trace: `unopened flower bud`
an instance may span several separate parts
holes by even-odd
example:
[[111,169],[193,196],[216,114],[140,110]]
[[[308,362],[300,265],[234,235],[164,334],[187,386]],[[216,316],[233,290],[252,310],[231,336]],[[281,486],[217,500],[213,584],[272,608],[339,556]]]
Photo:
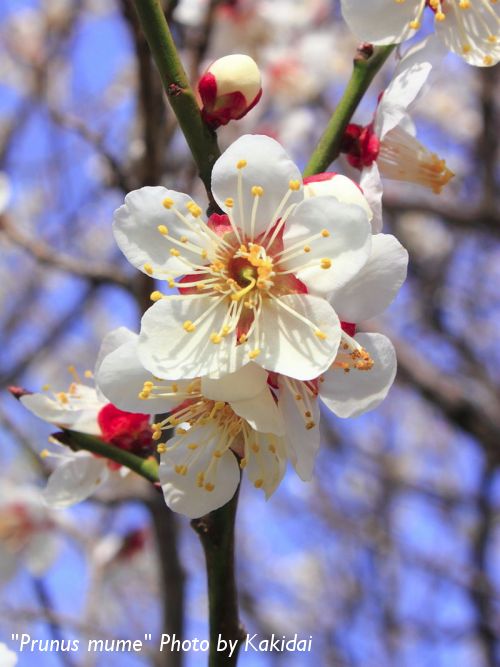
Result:
[[251,57],[241,54],[235,54],[222,57],[211,64],[200,80],[198,86],[199,93],[203,104],[202,113],[205,122],[214,128],[225,125],[231,120],[236,120],[241,118],[256,105],[262,95],[260,70],[255,62]]

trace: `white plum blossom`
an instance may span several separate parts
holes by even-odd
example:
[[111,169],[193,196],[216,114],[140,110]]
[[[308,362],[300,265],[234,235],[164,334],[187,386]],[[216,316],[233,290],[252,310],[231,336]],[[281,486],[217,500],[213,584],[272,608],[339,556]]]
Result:
[[18,663],[18,658],[17,654],[12,651],[2,642],[0,642],[0,664],[4,667],[15,667]]
[[58,552],[58,539],[56,533],[58,523],[53,513],[43,504],[41,496],[36,488],[26,485],[16,485],[3,480],[0,492],[0,582],[6,581],[14,575],[20,565],[24,565],[33,576],[40,576],[53,564]]
[[497,0],[369,0],[341,0],[343,16],[352,31],[359,38],[377,44],[388,44],[399,43],[411,37],[421,28],[425,9],[434,12],[435,33],[448,49],[464,58],[467,63],[477,66],[492,66],[500,60],[500,47],[499,34],[500,12]]
[[414,47],[401,59],[388,86],[381,95],[371,123],[365,126],[352,123],[348,125],[343,141],[342,149],[351,165],[361,170],[360,185],[374,213],[377,231],[381,226],[381,205],[382,189],[381,176],[390,179],[411,182],[428,188],[438,195],[454,174],[447,167],[445,161],[429,150],[416,138],[416,128],[407,110],[421,92],[442,49],[438,41],[431,36]]
[[171,412],[169,416],[152,425],[155,440],[160,440],[164,430],[170,429],[174,432],[167,444],[157,445],[161,456],[159,475],[166,502],[171,509],[193,518],[198,517],[227,503],[234,494],[240,481],[240,470],[243,469],[256,488],[261,488],[268,497],[273,493],[283,476],[286,464],[286,455],[283,441],[284,425],[274,397],[268,385],[268,373],[252,361],[236,372],[217,379],[206,377],[175,381],[154,377],[142,367],[138,355],[138,336],[132,332],[121,329],[122,344],[104,358],[96,374],[96,380],[102,392],[120,408],[129,411],[142,410],[151,400],[161,413]]
[[152,296],[157,302],[143,315],[138,350],[141,364],[154,375],[172,380],[229,374],[252,361],[266,369],[300,379],[315,378],[329,367],[335,357],[340,340],[340,325],[337,315],[324,296],[348,283],[366,265],[371,249],[371,232],[367,211],[355,204],[344,204],[334,197],[305,198],[299,170],[279,144],[267,136],[246,135],[234,142],[215,163],[212,176],[212,194],[225,215],[212,215],[207,224],[202,220],[200,207],[187,195],[159,187],[146,187],[129,193],[115,215],[114,232],[117,243],[129,261],[143,272],[180,290],[180,294],[166,296],[156,291]]
[[[112,445],[144,456],[150,453],[152,445],[149,415],[123,412],[110,403],[95,387],[83,383],[73,367],[69,368],[75,379],[66,391],[53,392],[47,385],[43,392],[22,395],[19,400],[29,410],[39,418],[58,427],[96,436]],[[69,507],[86,499],[99,489],[113,476],[122,479],[128,475],[129,470],[104,458],[97,457],[86,451],[74,452],[53,438],[49,438],[50,442],[57,447],[57,451],[45,449],[41,452],[42,459],[49,458],[57,460],[58,464],[49,477],[46,487],[42,493],[43,500],[50,508],[61,509]],[[108,348],[103,345],[97,364],[97,369]],[[87,376],[93,375],[88,371]]]

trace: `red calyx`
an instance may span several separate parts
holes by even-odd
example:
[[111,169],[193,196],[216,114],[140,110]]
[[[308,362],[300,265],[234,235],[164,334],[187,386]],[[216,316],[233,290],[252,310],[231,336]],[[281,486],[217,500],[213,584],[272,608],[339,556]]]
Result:
[[373,129],[373,123],[367,126],[363,126],[356,124],[349,124],[345,131],[341,146],[341,152],[346,154],[347,159],[350,165],[360,170],[364,167],[370,166],[377,158],[380,150],[380,142]]
[[341,321],[341,327],[344,332],[348,335],[352,337],[354,337],[354,336],[356,332],[356,324],[347,322]]
[[151,454],[153,450],[152,432],[149,423],[149,415],[137,413],[131,413],[120,410],[112,404],[107,404],[100,411],[97,418],[103,440],[121,449],[132,452],[140,456],[147,456]]

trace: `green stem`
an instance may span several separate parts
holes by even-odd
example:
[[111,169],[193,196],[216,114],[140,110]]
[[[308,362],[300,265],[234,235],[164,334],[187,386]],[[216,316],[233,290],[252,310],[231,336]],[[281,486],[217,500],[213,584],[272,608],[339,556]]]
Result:
[[369,55],[361,48],[353,63],[353,71],[347,86],[325,130],[304,171],[304,176],[308,176],[325,171],[332,162],[338,157],[345,130],[361,100],[375,76],[394,49],[396,45],[390,45],[373,48]]
[[[233,667],[237,664],[238,652],[245,634],[239,620],[234,558],[235,521],[238,499],[238,490],[233,498],[224,506],[190,523],[199,536],[205,553],[207,572],[207,582],[209,606],[209,625],[210,649],[208,667]],[[219,637],[228,643],[225,651],[217,651]],[[230,657],[229,652],[230,640],[234,649]]]
[[153,457],[145,459],[107,443],[94,436],[69,430],[65,430],[61,433],[54,434],[55,439],[68,446],[75,451],[84,450],[113,461],[128,468],[152,483],[158,483],[158,463]]
[[204,184],[212,204],[214,203],[210,190],[212,166],[220,155],[216,135],[203,121],[197,101],[179,56],[159,0],[134,0],[134,5],[160,75],[168,98],[198,168],[200,177]]

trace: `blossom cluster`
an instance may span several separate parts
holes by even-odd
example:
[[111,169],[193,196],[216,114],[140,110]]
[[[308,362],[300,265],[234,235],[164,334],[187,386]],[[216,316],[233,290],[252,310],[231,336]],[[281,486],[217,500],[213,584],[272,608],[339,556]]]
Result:
[[[365,331],[367,321],[387,310],[406,278],[408,253],[394,236],[382,232],[382,177],[418,183],[438,194],[453,176],[445,162],[420,143],[408,112],[446,46],[472,64],[488,66],[498,61],[498,9],[494,2],[379,0],[371,3],[341,0],[344,18],[359,37],[377,44],[398,44],[418,31],[427,6],[434,14],[436,33],[410,49],[399,62],[369,125],[348,124],[339,149],[361,173],[359,185],[345,176],[330,171],[305,178],[282,146],[270,136],[250,134],[239,136],[215,162],[210,186],[214,204],[206,215],[192,196],[160,186],[147,186],[129,193],[114,215],[113,233],[118,246],[132,266],[159,283],[137,333],[121,328],[106,335],[93,373],[95,388],[76,378],[67,391],[22,395],[21,402],[36,415],[61,427],[94,435],[113,446],[145,458],[159,453],[159,478],[167,506],[194,519],[225,504],[234,496],[243,470],[254,487],[271,496],[282,479],[289,461],[303,481],[311,479],[320,440],[320,406],[341,418],[354,417],[378,406],[388,393],[397,371],[394,347],[385,335]],[[223,58],[212,64],[198,82],[202,118],[212,130],[244,116],[262,97],[260,70],[251,58],[240,54]],[[87,497],[113,475],[126,476],[125,468],[85,452],[65,452],[44,452],[63,461],[51,476],[44,497],[51,507],[66,507]]]

